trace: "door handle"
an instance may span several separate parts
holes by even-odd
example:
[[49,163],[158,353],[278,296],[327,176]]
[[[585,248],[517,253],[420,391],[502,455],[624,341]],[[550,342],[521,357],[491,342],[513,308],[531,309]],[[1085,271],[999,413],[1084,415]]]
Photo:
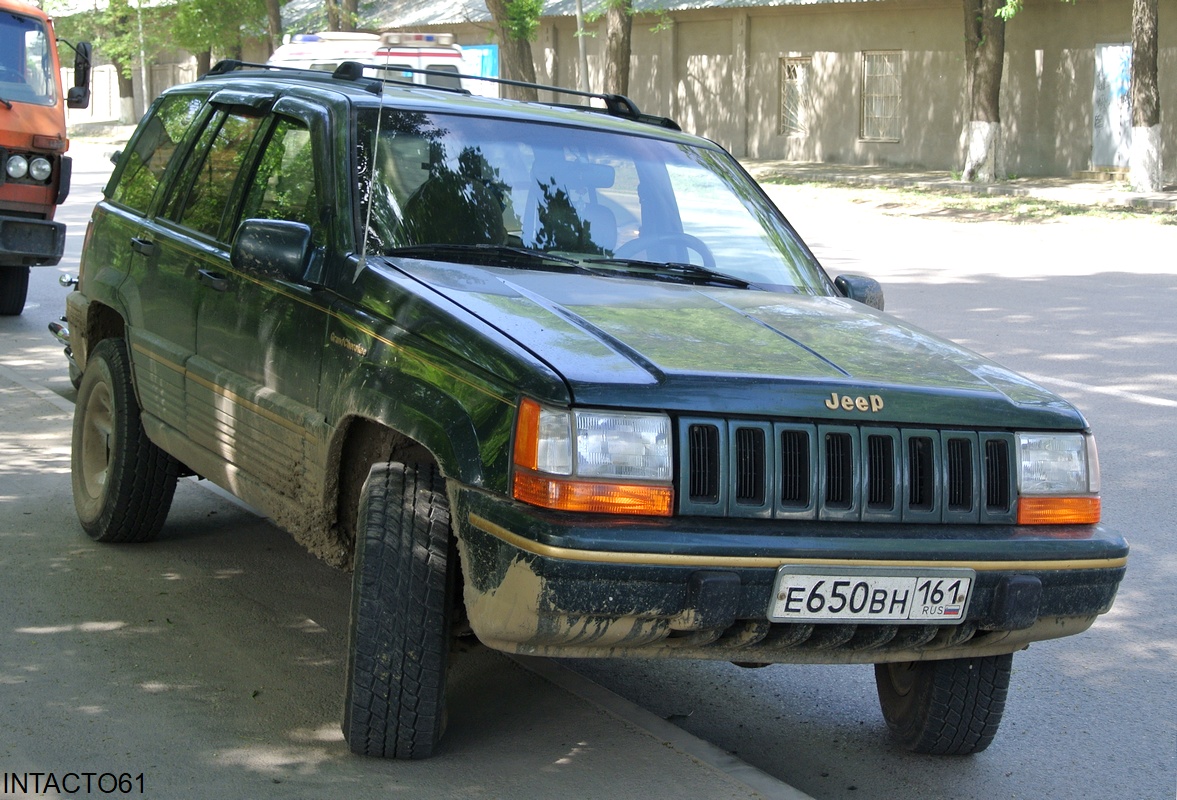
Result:
[[155,245],[151,240],[138,237],[131,238],[131,248],[134,252],[145,256],[149,256],[153,254]]
[[198,270],[199,282],[217,291],[223,292],[228,290],[230,285],[228,280],[223,274],[208,270]]

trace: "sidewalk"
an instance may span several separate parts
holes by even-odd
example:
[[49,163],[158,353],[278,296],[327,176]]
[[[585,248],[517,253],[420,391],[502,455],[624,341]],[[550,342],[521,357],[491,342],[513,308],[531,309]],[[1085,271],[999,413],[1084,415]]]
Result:
[[742,160],[743,165],[758,181],[787,180],[794,182],[832,183],[889,188],[907,188],[963,194],[1018,197],[1029,197],[1077,206],[1103,206],[1177,213],[1177,186],[1169,185],[1165,191],[1154,193],[1138,193],[1130,190],[1127,183],[1111,181],[1090,181],[1077,178],[1047,177],[1016,178],[992,184],[978,184],[956,180],[949,172],[898,167],[846,165],[776,160]]

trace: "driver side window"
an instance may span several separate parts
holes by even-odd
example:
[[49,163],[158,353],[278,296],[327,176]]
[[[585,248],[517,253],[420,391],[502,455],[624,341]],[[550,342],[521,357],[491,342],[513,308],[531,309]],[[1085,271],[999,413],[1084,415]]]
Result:
[[314,242],[319,245],[325,244],[324,226],[320,224],[320,196],[316,185],[312,136],[303,123],[283,116],[275,125],[247,191],[241,219],[259,218],[304,223],[312,229]]

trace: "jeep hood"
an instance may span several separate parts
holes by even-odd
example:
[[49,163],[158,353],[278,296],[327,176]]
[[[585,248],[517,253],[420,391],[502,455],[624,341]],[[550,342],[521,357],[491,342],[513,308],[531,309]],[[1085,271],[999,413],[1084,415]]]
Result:
[[571,402],[733,414],[775,415],[934,425],[1070,428],[1087,426],[1081,415],[1066,402],[1024,378],[972,352],[876,310],[843,298],[701,286],[650,280],[396,260],[405,272],[506,336],[548,365],[568,384]]

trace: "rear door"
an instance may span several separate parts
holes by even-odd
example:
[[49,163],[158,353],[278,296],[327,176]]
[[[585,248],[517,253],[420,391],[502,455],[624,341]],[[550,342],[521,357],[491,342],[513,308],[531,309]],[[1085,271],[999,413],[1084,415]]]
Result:
[[99,293],[106,296],[116,285],[126,311],[127,335],[142,411],[179,431],[185,427],[184,370],[195,349],[195,329],[198,295],[193,291],[196,267],[194,260],[173,258],[167,229],[152,218],[195,132],[195,121],[206,112],[206,94],[174,94],[165,96],[154,105],[121,156],[107,191],[107,200],[95,208],[91,239],[86,250],[86,280],[110,286]]

